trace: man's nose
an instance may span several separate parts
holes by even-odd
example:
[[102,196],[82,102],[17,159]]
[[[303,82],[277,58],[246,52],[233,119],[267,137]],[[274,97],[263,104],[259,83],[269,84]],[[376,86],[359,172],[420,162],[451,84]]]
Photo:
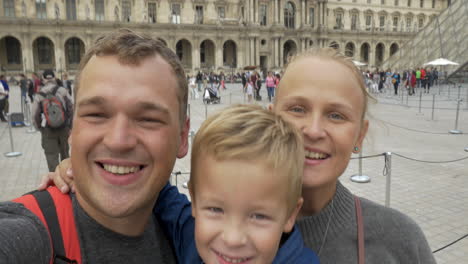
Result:
[[123,116],[117,116],[113,118],[113,119],[104,137],[104,143],[106,147],[113,151],[127,151],[135,147],[137,140],[135,134],[134,128],[132,122],[127,117]]

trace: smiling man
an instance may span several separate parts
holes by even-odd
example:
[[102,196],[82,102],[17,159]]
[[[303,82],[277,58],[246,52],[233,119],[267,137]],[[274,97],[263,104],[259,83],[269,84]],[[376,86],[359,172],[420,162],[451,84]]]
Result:
[[[183,69],[175,54],[162,43],[152,38],[126,30],[118,30],[98,39],[83,58],[76,84],[74,121],[70,139],[72,163],[74,170],[76,195],[63,195],[54,187],[38,194],[24,196],[11,202],[0,203],[0,263],[51,263],[60,259],[75,260],[79,263],[175,263],[173,252],[158,223],[150,214],[160,191],[168,180],[176,159],[187,155],[189,122],[186,116],[187,98],[187,85]],[[55,206],[56,217],[63,239],[62,249],[58,246],[53,223],[48,221],[50,205]],[[40,206],[44,196],[48,197],[45,208]],[[38,213],[36,199],[44,214]],[[75,240],[67,238],[76,231]]]

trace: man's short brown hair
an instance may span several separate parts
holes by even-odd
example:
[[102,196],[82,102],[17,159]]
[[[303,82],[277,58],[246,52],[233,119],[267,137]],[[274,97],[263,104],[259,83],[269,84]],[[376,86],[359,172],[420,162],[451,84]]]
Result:
[[80,75],[83,70],[89,61],[94,56],[117,56],[120,63],[124,65],[132,65],[137,66],[144,60],[154,56],[159,56],[169,64],[174,73],[177,84],[177,97],[179,102],[180,120],[181,124],[185,121],[187,112],[188,88],[185,72],[180,61],[174,52],[167,47],[159,40],[143,33],[138,33],[129,29],[120,29],[115,31],[105,34],[98,38],[85,54],[81,61],[75,84],[74,93],[76,102],[76,95],[78,92],[80,84]]

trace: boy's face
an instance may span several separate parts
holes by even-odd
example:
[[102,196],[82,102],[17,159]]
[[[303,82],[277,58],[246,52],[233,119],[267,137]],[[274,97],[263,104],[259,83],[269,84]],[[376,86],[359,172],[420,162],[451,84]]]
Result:
[[292,214],[288,212],[287,178],[275,174],[274,170],[260,161],[248,161],[232,160],[218,161],[209,156],[199,160],[195,185],[191,192],[192,202],[192,213],[195,218],[195,235],[197,250],[206,264],[221,264],[240,263],[244,264],[261,263],[271,263],[276,255],[282,233],[291,231],[300,205]]

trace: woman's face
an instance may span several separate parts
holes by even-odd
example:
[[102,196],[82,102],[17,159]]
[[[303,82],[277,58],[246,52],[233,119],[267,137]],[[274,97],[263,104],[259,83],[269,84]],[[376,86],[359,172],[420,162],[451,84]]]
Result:
[[362,120],[364,96],[351,70],[339,63],[328,59],[312,58],[303,58],[291,64],[283,77],[273,110],[287,120],[293,123],[303,132],[306,156],[303,180],[303,188],[315,188],[335,184],[337,179],[347,167],[350,157],[355,146],[360,148],[368,127],[368,122]]

